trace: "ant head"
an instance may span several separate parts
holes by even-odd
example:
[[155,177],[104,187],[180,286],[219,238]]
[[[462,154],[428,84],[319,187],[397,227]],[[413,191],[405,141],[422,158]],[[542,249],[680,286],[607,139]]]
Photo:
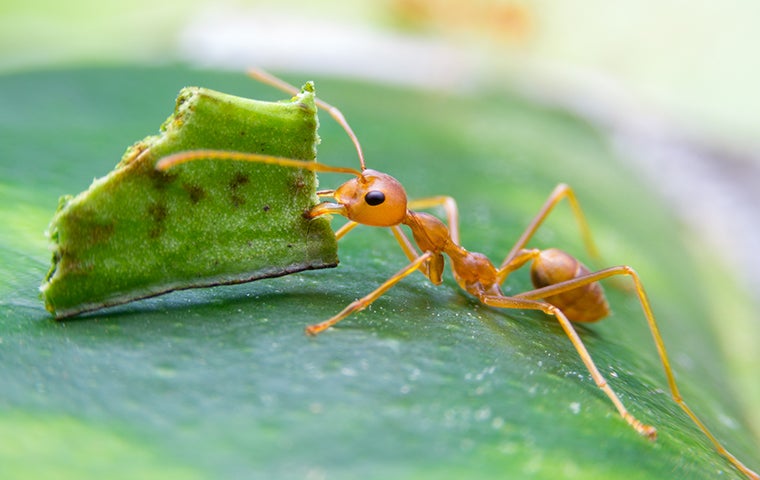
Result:
[[407,198],[404,188],[396,179],[389,175],[369,169],[364,169],[361,175],[344,183],[334,192],[333,196],[337,202],[345,208],[345,216],[351,220],[365,225],[385,227],[399,225],[407,214]]

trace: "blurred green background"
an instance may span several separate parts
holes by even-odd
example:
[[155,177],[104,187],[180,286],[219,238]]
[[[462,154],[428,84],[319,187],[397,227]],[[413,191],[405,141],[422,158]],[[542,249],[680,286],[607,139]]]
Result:
[[[760,98],[755,94],[760,77],[760,61],[754,47],[760,42],[756,22],[760,15],[760,4],[738,0],[690,3],[673,0],[655,2],[584,0],[563,2],[472,0],[360,0],[349,2],[334,0],[228,1],[216,2],[207,0],[106,2],[78,0],[64,4],[42,0],[5,0],[0,6],[0,66],[3,70],[76,63],[165,62],[179,59],[197,63],[260,64],[292,68],[338,71],[358,75],[422,82],[436,75],[439,82],[453,86],[466,84],[466,79],[508,68],[515,77],[539,75],[544,83],[583,83],[604,78],[608,86],[686,126],[736,141],[757,142],[760,135]],[[273,26],[274,19],[290,20],[289,24]],[[426,58],[409,56],[422,51],[430,53]]]
[[[401,86],[423,87],[447,95],[486,98],[514,90],[539,105],[567,109],[597,127],[619,159],[652,185],[651,196],[664,199],[693,242],[706,253],[701,273],[718,288],[734,290],[737,295],[710,315],[728,320],[714,328],[730,370],[742,388],[737,402],[745,406],[760,405],[760,386],[756,380],[759,321],[752,313],[758,298],[760,235],[756,219],[760,204],[760,94],[760,58],[755,51],[760,35],[754,24],[760,16],[760,4],[742,1],[686,3],[673,0],[658,2],[604,2],[599,0],[556,2],[422,0],[332,1],[205,1],[59,2],[6,0],[0,4],[0,73],[65,70],[77,67],[180,64],[235,71],[254,65],[280,72],[298,72],[298,76],[345,77]],[[760,414],[746,407],[756,434],[760,429]],[[156,117],[155,123],[134,128],[147,135],[163,118]],[[0,158],[5,167],[18,159]]]

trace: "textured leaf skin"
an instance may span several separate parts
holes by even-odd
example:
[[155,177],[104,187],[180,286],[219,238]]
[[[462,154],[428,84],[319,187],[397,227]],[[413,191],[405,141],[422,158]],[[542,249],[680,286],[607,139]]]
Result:
[[[491,309],[462,293],[447,272],[437,288],[415,273],[367,308],[316,339],[304,336],[302,326],[326,319],[380,284],[408,261],[386,229],[358,228],[340,241],[340,268],[312,271],[240,285],[187,290],[90,314],[76,321],[54,322],[37,297],[37,288],[50,262],[43,234],[59,193],[86,189],[93,171],[108,171],[121,152],[114,148],[142,137],[147,126],[167,113],[163,103],[188,82],[252,98],[278,98],[279,94],[235,72],[210,72],[178,67],[144,68],[133,66],[31,72],[0,76],[0,346],[0,439],[0,479],[258,478],[279,479],[635,479],[743,480],[673,403],[637,302],[626,289],[607,288],[613,316],[578,330],[600,369],[636,416],[659,427],[659,439],[653,443],[633,433],[595,385],[557,323],[536,313]],[[362,141],[369,167],[395,175],[413,198],[450,193],[460,204],[463,246],[500,261],[556,183],[563,180],[575,188],[607,265],[627,262],[640,272],[650,295],[684,396],[729,449],[756,471],[760,466],[758,440],[748,425],[758,401],[739,402],[756,377],[741,381],[721,351],[718,333],[730,331],[738,318],[755,318],[727,271],[678,226],[658,196],[626,168],[599,129],[564,109],[542,105],[501,88],[454,95],[329,78],[317,79],[322,98],[341,108]],[[571,212],[562,205],[531,246],[563,248],[587,261]],[[330,120],[321,122],[320,162],[356,167],[356,155],[344,132]],[[528,275],[518,271],[505,287],[512,293],[529,288]],[[346,176],[320,175],[320,188],[336,188]],[[742,329],[749,342],[759,337],[754,329]],[[312,74],[285,76],[296,83]]]
[[256,152],[307,160],[316,158],[317,121],[313,87],[308,84],[306,90],[290,102],[276,103],[255,101],[202,88],[185,88],[179,93],[175,113],[163,123],[161,135],[148,137],[129,148],[114,171],[93,183],[89,189],[75,197],[63,197],[48,230],[54,244],[53,265],[41,288],[47,309],[58,318],[180,289],[242,282],[337,265],[336,243],[326,219],[306,220],[302,214],[316,202],[314,173],[294,169],[239,162],[199,161],[161,173],[153,168],[158,159],[173,152],[201,148]]

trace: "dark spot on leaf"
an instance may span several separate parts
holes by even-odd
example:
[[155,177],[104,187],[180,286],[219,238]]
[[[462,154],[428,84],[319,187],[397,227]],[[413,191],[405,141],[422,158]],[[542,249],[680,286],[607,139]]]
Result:
[[68,217],[70,227],[76,232],[74,236],[81,245],[94,245],[105,242],[113,235],[115,226],[113,220],[99,213],[95,210],[89,207],[82,206],[71,210]]
[[206,196],[206,191],[201,187],[197,185],[183,184],[183,189],[187,192],[192,203],[196,204]]
[[177,174],[166,171],[161,171],[157,170],[151,166],[147,171],[150,178],[152,182],[154,187],[159,190],[163,190],[164,189],[177,178]]
[[234,207],[239,207],[245,204],[245,200],[243,196],[239,192],[240,188],[250,183],[250,179],[248,175],[238,171],[229,183],[229,186],[231,190],[231,202]]
[[262,209],[263,209],[264,212],[268,212],[271,208],[268,204],[266,205],[264,205]]
[[167,210],[165,205],[158,203],[151,203],[148,208],[149,213],[153,219],[157,222],[163,222],[166,218],[168,214]]
[[250,179],[248,175],[241,172],[237,172],[229,184],[232,189],[234,190],[249,183]]
[[109,238],[113,235],[115,227],[113,222],[110,222],[106,224],[91,224],[91,242],[94,244],[107,242]]
[[239,207],[245,204],[245,199],[241,196],[237,194],[233,193],[231,196],[231,202],[234,207]]
[[165,205],[160,203],[153,203],[148,206],[148,213],[152,221],[152,225],[149,231],[149,238],[158,238],[163,233],[165,226],[165,221],[168,215],[167,209]]

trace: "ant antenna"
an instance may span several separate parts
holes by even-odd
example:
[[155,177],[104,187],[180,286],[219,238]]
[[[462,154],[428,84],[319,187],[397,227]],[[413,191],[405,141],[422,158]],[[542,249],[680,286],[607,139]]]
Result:
[[201,149],[178,152],[164,157],[156,163],[156,169],[164,171],[177,165],[201,159],[221,160],[244,161],[300,168],[316,172],[345,173],[355,175],[359,178],[364,178],[361,172],[349,167],[335,167],[312,161],[300,160],[262,154],[219,150],[205,150]]
[[[338,124],[342,126],[354,144],[358,154],[360,165],[362,172],[366,169],[363,152],[358,139],[343,115],[339,109],[325,102],[318,98],[315,98],[315,103],[321,108],[327,111],[330,115]],[[298,88],[260,69],[255,68],[251,68],[246,72],[249,76],[258,81],[276,88],[289,94],[296,95],[301,91]]]

